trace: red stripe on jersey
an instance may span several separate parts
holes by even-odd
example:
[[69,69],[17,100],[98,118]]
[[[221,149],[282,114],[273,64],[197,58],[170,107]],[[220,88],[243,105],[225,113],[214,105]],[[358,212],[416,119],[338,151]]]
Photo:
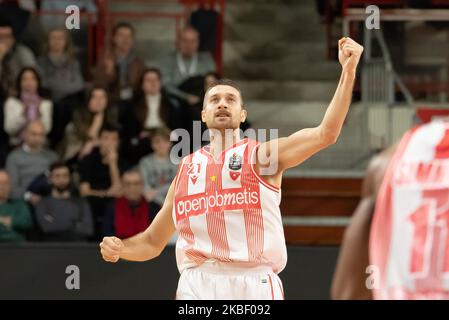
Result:
[[[262,209],[260,207],[256,209],[245,209],[243,210],[245,225],[249,261],[261,261],[264,244],[264,229]],[[251,175],[251,165],[249,157],[257,144],[251,140],[244,152],[244,157],[241,181],[242,187],[256,192],[260,195],[259,184],[255,175]]]
[[445,130],[444,135],[442,139],[436,147],[435,150],[435,159],[445,159],[449,158],[449,130]]
[[[376,206],[371,225],[369,244],[369,258],[370,264],[377,266],[379,268],[380,278],[380,289],[384,289],[386,274],[386,267],[390,249],[391,234],[392,226],[392,183],[393,177],[396,167],[403,155],[409,142],[416,131],[421,126],[416,126],[405,133],[398,146],[388,166],[381,185],[379,189],[376,201]],[[379,299],[381,294],[379,290],[375,289],[373,291],[373,295],[375,299]]]
[[[184,219],[179,221],[178,222],[178,227],[180,234],[192,248],[189,249],[186,250],[186,255],[196,263],[199,264],[203,263],[207,258],[200,252],[194,249],[193,248],[195,242],[195,238],[193,233],[190,227],[190,223],[189,219]],[[180,179],[178,186],[178,193],[180,197],[188,195],[188,185],[189,179]],[[185,177],[187,174],[187,170],[188,170],[187,166],[183,165],[179,173],[181,177]],[[188,159],[190,163],[193,157],[193,154],[191,154]]]
[[[224,211],[219,207],[211,208],[206,214],[207,227],[212,246],[212,250],[211,255],[212,257],[221,261],[229,262],[230,251],[227,238]],[[206,194],[212,194],[221,189],[222,183],[222,177],[221,172],[224,161],[220,161],[219,163],[215,163],[209,155],[206,176]]]

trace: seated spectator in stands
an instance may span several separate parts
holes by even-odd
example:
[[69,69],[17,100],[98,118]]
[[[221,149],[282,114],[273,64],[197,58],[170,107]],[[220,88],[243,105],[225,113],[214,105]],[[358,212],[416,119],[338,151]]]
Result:
[[0,18],[9,22],[13,28],[14,32],[16,38],[22,38],[24,32],[29,23],[30,19],[31,13],[35,11],[36,7],[35,0],[0,0]]
[[115,107],[110,104],[110,100],[107,91],[102,87],[94,87],[89,93],[87,99],[87,106],[78,109],[74,111],[72,122],[68,124],[65,130],[65,136],[59,148],[61,158],[66,161],[74,159],[77,161],[90,153],[94,147],[98,146],[99,140],[99,132],[105,123],[117,124],[117,111]]
[[40,120],[44,126],[45,134],[48,134],[52,127],[52,119],[53,105],[51,101],[44,98],[45,94],[41,86],[41,79],[36,69],[29,67],[24,67],[18,75],[16,86],[17,94],[8,98],[5,102],[4,107],[4,129],[9,136],[11,145],[19,145],[22,140],[22,132],[29,122],[36,120]]
[[150,224],[159,210],[147,202],[143,195],[144,188],[142,178],[138,170],[131,170],[125,172],[122,177],[123,196],[116,199],[109,204],[105,218],[104,229],[104,235],[109,236],[113,235],[119,238],[128,238],[144,231]]
[[139,82],[139,85],[134,95],[134,99],[132,111],[123,114],[121,121],[124,139],[123,144],[123,150],[131,164],[137,164],[140,159],[151,151],[150,140],[152,133],[159,128],[166,127],[173,129],[182,128],[187,126],[186,121],[185,110],[176,99],[171,98],[161,86],[161,75],[159,70],[155,68],[149,68],[144,71]]
[[79,62],[74,58],[74,49],[70,34],[66,29],[53,29],[48,34],[47,41],[44,47],[44,54],[38,58],[37,62],[42,75],[42,86],[50,91],[54,102],[60,102],[63,98],[84,91],[84,80],[81,71]]
[[40,200],[40,197],[31,193],[25,193],[33,180],[43,173],[49,168],[50,164],[56,161],[57,157],[55,153],[44,148],[45,142],[45,128],[42,122],[38,120],[34,120],[27,125],[24,132],[24,141],[22,146],[18,147],[9,154],[6,161],[6,169],[11,179],[12,193],[13,198],[22,198],[34,205]]
[[71,179],[70,170],[68,166],[62,162],[55,162],[50,167],[49,180],[52,187],[51,195],[45,197],[37,204],[35,212],[37,223],[42,234],[43,241],[82,241],[93,235],[93,223],[92,214],[87,200],[75,195],[71,188]]
[[0,18],[0,90],[5,96],[14,95],[18,92],[14,92],[14,84],[21,70],[25,67],[31,67],[36,65],[36,61],[34,55],[30,49],[20,44],[16,43],[13,27],[8,21]]
[[56,145],[63,137],[65,128],[72,118],[73,110],[83,103],[84,80],[81,72],[80,65],[74,55],[74,49],[70,33],[64,29],[53,29],[48,33],[47,42],[44,46],[44,54],[38,58],[37,62],[42,76],[42,85],[51,92],[53,102],[55,103],[53,115],[53,129],[50,137],[52,141],[52,145]]
[[95,70],[94,77],[94,83],[106,87],[112,98],[119,100],[129,101],[132,97],[133,89],[138,84],[139,78],[145,67],[144,61],[135,53],[135,29],[131,24],[123,22],[116,24],[112,31],[112,39],[111,48],[106,53],[104,57],[99,62]]
[[170,159],[170,152],[172,144],[170,140],[170,130],[163,128],[159,128],[153,135],[151,139],[152,148],[154,153],[142,158],[139,164],[139,170],[144,183],[144,195],[147,201],[154,204],[158,211],[161,207],[164,201],[169,188],[173,179],[176,177],[177,167]]
[[0,242],[19,242],[27,240],[26,239],[24,232],[32,228],[32,218],[28,207],[23,200],[15,199],[11,199],[10,196],[11,187],[9,175],[5,170],[0,170]]
[[100,237],[101,233],[101,228],[106,207],[109,201],[115,197],[120,197],[122,193],[121,189],[120,174],[125,169],[125,165],[119,156],[119,129],[115,126],[109,124],[105,124],[100,131],[99,142],[99,146],[94,148],[91,153],[82,159],[79,165],[80,183],[80,194],[84,197],[88,197],[89,203],[95,219],[95,233],[96,237]]
[[203,86],[203,77],[207,72],[216,70],[215,64],[209,52],[198,52],[199,42],[199,34],[193,27],[186,27],[181,32],[177,51],[168,57],[162,64],[164,83],[167,88],[168,92],[184,100],[190,105],[194,105],[201,101],[200,97]]

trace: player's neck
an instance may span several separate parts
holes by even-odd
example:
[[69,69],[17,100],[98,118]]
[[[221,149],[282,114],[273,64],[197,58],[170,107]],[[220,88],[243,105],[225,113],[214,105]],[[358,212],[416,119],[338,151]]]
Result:
[[222,151],[230,147],[241,140],[240,133],[240,129],[226,129],[224,130],[210,130],[210,151],[212,155],[216,158],[219,156]]

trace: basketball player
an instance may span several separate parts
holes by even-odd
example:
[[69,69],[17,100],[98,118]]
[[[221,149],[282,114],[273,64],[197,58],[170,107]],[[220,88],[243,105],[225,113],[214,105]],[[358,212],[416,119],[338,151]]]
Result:
[[[286,248],[279,206],[281,198],[280,190],[283,171],[298,165],[314,154],[336,142],[350,105],[356,69],[364,48],[349,38],[342,38],[339,42],[339,61],[342,66],[340,82],[321,123],[317,127],[304,129],[286,137],[267,144],[239,137],[239,124],[245,121],[247,113],[244,107],[240,90],[233,82],[220,80],[209,87],[204,98],[202,120],[210,130],[210,144],[184,158],[179,167],[177,175],[169,190],[163,207],[147,230],[138,235],[123,241],[114,237],[106,237],[100,245],[104,260],[115,263],[120,259],[135,261],[143,261],[155,258],[160,254],[175,231],[180,232],[176,247],[176,256],[180,277],[176,299],[283,299],[282,284],[277,274],[285,268],[287,257]],[[267,158],[275,162],[275,172],[264,175],[265,161],[260,160]]]
[[407,132],[400,142],[373,158],[368,167],[366,178],[363,183],[362,198],[345,233],[334,277],[331,296],[336,299],[449,299],[449,130],[449,120],[436,120],[430,123],[417,126]]

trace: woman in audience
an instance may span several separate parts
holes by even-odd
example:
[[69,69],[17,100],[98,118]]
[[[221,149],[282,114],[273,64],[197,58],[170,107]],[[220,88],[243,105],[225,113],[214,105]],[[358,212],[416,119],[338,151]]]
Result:
[[4,107],[4,130],[9,136],[11,145],[15,146],[21,143],[21,135],[23,130],[29,122],[36,120],[40,120],[44,125],[47,134],[52,129],[52,121],[53,105],[52,101],[45,99],[44,91],[41,85],[41,79],[36,69],[32,67],[25,67],[20,72],[16,81],[16,89],[17,95],[9,97],[5,102]]
[[64,139],[59,149],[62,160],[78,160],[89,154],[94,147],[98,145],[98,139],[100,130],[104,123],[117,123],[117,112],[116,108],[110,105],[108,93],[103,87],[94,87],[89,93],[87,99],[87,106],[74,111],[73,121],[67,125]]
[[159,70],[155,68],[148,68],[143,73],[140,79],[139,84],[134,95],[134,101],[132,111],[124,114],[121,120],[124,138],[123,145],[124,151],[127,156],[130,163],[135,164],[145,155],[151,151],[150,140],[152,133],[159,128],[166,127],[170,129],[184,128],[186,119],[185,112],[179,104],[176,99],[171,98],[161,86],[161,74]]
[[83,91],[84,87],[84,81],[82,76],[79,62],[75,58],[74,53],[74,49],[70,35],[67,30],[61,29],[53,29],[48,34],[47,42],[44,46],[44,54],[38,58],[38,63],[42,76],[42,83],[43,87],[51,91],[53,101],[58,102],[66,97]]
[[74,56],[74,49],[71,37],[68,31],[63,29],[53,29],[48,34],[47,41],[44,47],[43,55],[39,57],[37,62],[42,76],[42,86],[51,91],[52,99],[55,103],[53,120],[54,125],[50,137],[54,146],[63,138],[65,126],[72,120],[73,110],[83,102],[83,96],[84,82],[79,63]]

